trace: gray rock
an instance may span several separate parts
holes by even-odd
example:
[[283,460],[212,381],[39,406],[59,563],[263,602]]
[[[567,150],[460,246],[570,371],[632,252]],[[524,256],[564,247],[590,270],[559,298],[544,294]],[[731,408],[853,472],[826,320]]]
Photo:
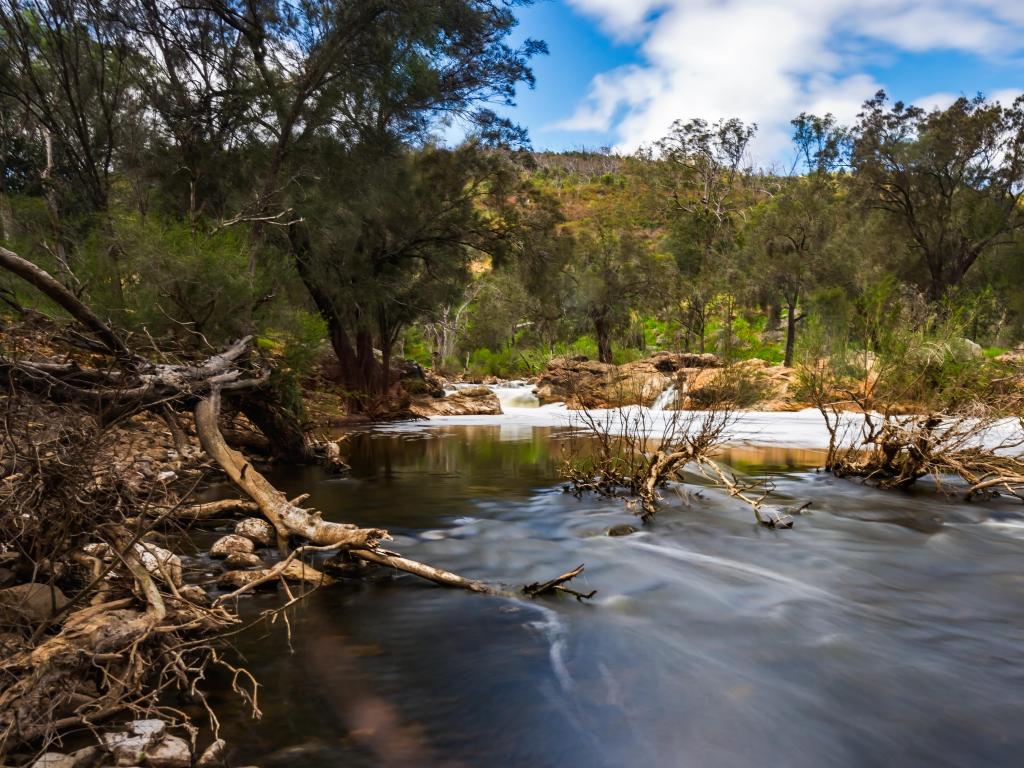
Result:
[[191,750],[188,742],[178,736],[167,735],[157,744],[145,752],[145,765],[154,768],[189,768],[192,764]]
[[235,534],[251,540],[256,544],[263,546],[272,546],[276,541],[276,534],[272,525],[267,521],[257,518],[244,518],[237,523],[235,527]]
[[217,540],[212,546],[210,550],[210,555],[215,558],[226,558],[228,555],[239,552],[249,554],[253,553],[255,548],[253,541],[245,537],[233,534],[230,534]]

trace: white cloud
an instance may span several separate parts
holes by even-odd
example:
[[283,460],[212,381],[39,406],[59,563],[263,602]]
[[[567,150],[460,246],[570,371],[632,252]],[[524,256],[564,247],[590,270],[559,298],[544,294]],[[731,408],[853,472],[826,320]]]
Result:
[[[754,152],[760,160],[779,159],[787,150],[791,118],[802,111],[832,112],[842,121],[852,121],[863,101],[884,86],[862,70],[869,56],[948,49],[979,55],[1011,55],[1024,50],[1024,3],[1017,0],[831,0],[567,0],[575,9],[595,20],[612,38],[637,40],[641,62],[595,75],[589,90],[573,114],[556,125],[563,130],[611,131],[619,149],[627,151],[660,138],[674,119],[738,117],[761,127]],[[921,102],[939,104],[956,97],[935,93]],[[1008,93],[998,94],[1006,102]]]

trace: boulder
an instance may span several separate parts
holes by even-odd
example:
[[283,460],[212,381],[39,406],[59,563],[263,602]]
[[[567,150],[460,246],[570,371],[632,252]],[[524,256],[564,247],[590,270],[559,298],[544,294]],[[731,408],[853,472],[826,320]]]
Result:
[[255,546],[252,540],[236,534],[230,534],[219,539],[211,546],[210,553],[211,557],[223,559],[235,553],[253,554]]
[[163,721],[154,719],[134,721],[127,723],[124,730],[103,734],[100,741],[113,758],[116,766],[130,766],[142,764],[152,749],[165,737],[166,725]]
[[231,552],[224,560],[225,565],[230,568],[252,568],[262,566],[263,562],[259,555],[254,553],[236,552]]
[[261,546],[272,546],[276,541],[276,533],[272,525],[265,520],[258,518],[245,518],[237,522],[235,529],[235,534],[248,539]]
[[192,764],[191,750],[188,742],[178,736],[165,735],[157,744],[145,752],[145,765],[154,768],[189,768]]
[[453,393],[441,398],[436,398],[429,396],[419,396],[412,398],[410,409],[415,415],[428,418],[432,416],[493,415],[501,415],[502,411],[500,403],[495,393],[487,386],[460,388]]

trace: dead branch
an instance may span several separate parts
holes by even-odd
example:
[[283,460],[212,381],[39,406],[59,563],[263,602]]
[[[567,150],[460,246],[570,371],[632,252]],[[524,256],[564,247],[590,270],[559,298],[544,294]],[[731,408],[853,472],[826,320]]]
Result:
[[130,357],[130,352],[117,334],[69,290],[45,271],[13,252],[0,246],[0,265],[32,285],[64,309],[70,315],[89,329],[104,345],[108,351],[119,356]]
[[523,592],[533,598],[549,593],[557,591],[573,595],[579,601],[590,599],[596,594],[598,590],[593,590],[588,593],[583,593],[564,586],[567,582],[580,575],[584,572],[585,567],[582,563],[574,569],[545,582],[529,584],[523,588]]

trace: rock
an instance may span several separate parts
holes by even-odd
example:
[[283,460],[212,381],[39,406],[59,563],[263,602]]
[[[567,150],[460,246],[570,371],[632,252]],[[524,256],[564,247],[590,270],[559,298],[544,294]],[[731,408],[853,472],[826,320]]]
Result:
[[191,750],[187,741],[177,736],[167,735],[160,742],[145,752],[145,765],[154,768],[189,768],[192,764]]
[[251,540],[256,544],[263,546],[272,546],[276,541],[276,534],[272,525],[268,522],[259,518],[245,518],[237,522],[235,529],[235,534]]
[[20,624],[26,622],[37,623],[48,618],[53,611],[61,609],[67,604],[68,600],[59,588],[37,583],[28,583],[0,589],[0,623],[9,624]]
[[179,587],[178,591],[182,598],[194,604],[201,605],[207,605],[210,601],[209,597],[204,589],[200,585],[191,584]]
[[131,734],[139,736],[147,737],[155,741],[163,737],[166,733],[166,724],[163,720],[155,719],[149,719],[137,720],[128,722],[125,727]]
[[126,724],[126,730],[103,734],[101,738],[101,742],[107,751],[111,753],[117,766],[128,766],[139,765],[145,760],[147,755],[165,736],[166,725],[162,720],[151,719],[134,721]]
[[195,764],[196,768],[216,768],[224,765],[226,754],[226,742],[222,739],[217,739],[206,748]]
[[965,338],[955,338],[950,341],[950,350],[954,361],[960,363],[983,359],[985,355],[982,347],[972,340]]
[[218,558],[226,558],[229,554],[238,553],[252,554],[255,548],[253,541],[245,537],[233,534],[230,534],[217,540],[212,546],[210,550],[211,557]]
[[723,364],[717,356],[708,354],[671,353],[663,352],[619,366],[592,361],[581,357],[552,359],[548,364],[545,373],[537,380],[536,393],[542,405],[554,402],[565,402],[569,408],[611,408],[629,405],[652,405],[666,388],[673,385],[678,387],[685,379],[685,372],[699,370],[720,368]]
[[263,565],[263,561],[260,556],[254,553],[232,552],[224,560],[226,566],[233,568],[249,568],[258,567]]
[[634,526],[630,524],[618,524],[607,529],[606,534],[613,537],[624,536],[631,535],[639,530]]
[[153,577],[166,583],[171,583],[178,587],[182,582],[182,566],[180,558],[168,550],[147,542],[139,542],[134,545],[135,553],[144,567]]
[[1022,345],[1013,350],[1011,350],[996,357],[994,361],[1001,363],[1024,367],[1024,345]]
[[500,403],[495,393],[487,386],[460,388],[453,393],[441,398],[435,398],[428,395],[415,397],[411,400],[410,411],[421,417],[473,415],[501,415],[502,411]]

